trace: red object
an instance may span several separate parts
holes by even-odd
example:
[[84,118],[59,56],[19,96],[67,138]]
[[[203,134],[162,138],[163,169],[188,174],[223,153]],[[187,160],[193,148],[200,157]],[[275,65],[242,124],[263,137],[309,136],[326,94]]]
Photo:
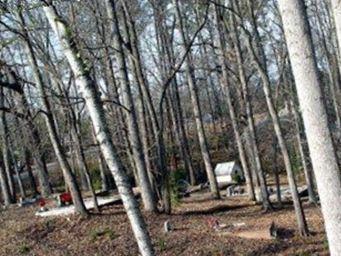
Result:
[[44,207],[46,204],[46,202],[44,198],[40,198],[42,199],[39,199],[39,205],[40,207]]
[[65,193],[60,194],[59,198],[60,197],[61,204],[62,203],[72,203],[72,197],[70,193],[69,192],[65,192]]

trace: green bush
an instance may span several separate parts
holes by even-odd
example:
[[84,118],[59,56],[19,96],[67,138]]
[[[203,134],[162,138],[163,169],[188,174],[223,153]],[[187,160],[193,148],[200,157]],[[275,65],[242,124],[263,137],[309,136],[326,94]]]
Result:
[[97,190],[101,190],[102,186],[102,182],[100,170],[98,164],[93,163],[89,163],[89,166],[90,174],[93,186],[95,191]]
[[100,179],[93,179],[92,182],[94,190],[97,191],[102,189],[102,180]]
[[302,170],[303,169],[302,162],[300,157],[294,149],[291,149],[290,151],[290,155],[293,171],[295,175],[299,174]]
[[24,243],[20,245],[19,244],[18,251],[20,254],[26,254],[30,252],[31,248],[30,246]]
[[233,176],[232,174],[232,179],[235,183],[240,184],[244,182],[244,181],[243,177],[238,174],[234,174]]
[[186,180],[186,172],[182,169],[178,169],[170,173],[170,185],[171,197],[171,201],[173,205],[179,205],[180,201],[180,193],[182,188],[180,185],[180,181],[182,180]]
[[161,238],[158,238],[157,245],[159,248],[161,252],[165,251],[166,247],[166,243],[165,239]]

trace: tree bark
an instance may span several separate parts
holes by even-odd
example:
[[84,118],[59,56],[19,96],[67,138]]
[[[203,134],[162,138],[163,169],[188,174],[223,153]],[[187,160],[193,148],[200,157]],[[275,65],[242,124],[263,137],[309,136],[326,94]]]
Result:
[[15,72],[6,65],[2,66],[5,70],[9,83],[17,85],[20,89],[15,91],[19,94],[18,101],[19,102],[18,107],[25,116],[27,122],[27,126],[26,130],[29,135],[29,139],[32,145],[32,149],[33,157],[36,162],[36,166],[39,183],[42,195],[45,197],[49,196],[52,192],[52,188],[49,182],[47,170],[45,160],[45,155],[41,147],[41,141],[38,130],[33,121],[33,117],[31,112],[29,106],[23,87],[21,80]]
[[123,0],[122,3],[125,15],[124,22],[123,31],[126,36],[128,44],[131,46],[131,49],[127,49],[130,64],[133,70],[134,77],[138,88],[137,102],[136,106],[137,112],[137,117],[140,132],[142,149],[143,149],[143,157],[144,155],[146,169],[151,187],[153,189],[152,169],[149,148],[147,126],[147,118],[148,118],[146,106],[146,100],[149,100],[144,98],[143,91],[142,87],[148,87],[148,83],[144,76],[140,55],[137,38],[135,24],[131,16],[129,8]]
[[237,145],[239,156],[244,174],[246,179],[247,189],[250,200],[255,200],[255,194],[250,170],[247,161],[246,156],[241,137],[239,130],[238,121],[237,121],[235,108],[232,103],[232,98],[228,75],[225,60],[224,54],[225,50],[224,43],[224,37],[223,33],[221,29],[221,22],[218,8],[216,5],[215,10],[215,17],[217,29],[218,38],[217,42],[219,51],[218,55],[222,69],[222,88],[225,93],[227,103],[232,125],[234,130],[235,138]]
[[24,152],[24,158],[25,166],[27,171],[31,186],[31,191],[32,189],[33,196],[37,196],[39,193],[37,189],[38,188],[37,185],[35,178],[33,174],[33,172],[31,164],[31,154],[27,147],[26,149],[25,147]]
[[[192,106],[193,108],[196,126],[202,157],[204,161],[207,176],[210,184],[210,188],[212,195],[216,198],[220,198],[220,194],[213,168],[212,163],[211,157],[209,152],[207,140],[205,133],[202,119],[202,115],[200,105],[197,89],[196,80],[194,72],[192,60],[193,58],[190,52],[185,59],[185,70],[189,87],[191,99]],[[179,4],[178,0],[172,0],[175,8],[180,36],[184,51],[188,47],[188,43],[185,34],[184,27]]]
[[296,84],[297,91],[305,127],[311,157],[319,194],[324,218],[331,256],[341,255],[341,207],[335,207],[341,205],[341,178],[336,156],[328,126],[326,110],[322,101],[322,96],[316,61],[313,52],[312,40],[310,36],[310,31],[304,4],[303,0],[279,0],[279,7],[282,18],[285,35],[288,49]]
[[119,29],[119,22],[116,15],[116,9],[114,1],[108,0],[106,2],[108,16],[111,22],[113,34],[113,43],[116,50],[116,58],[119,69],[119,79],[122,90],[123,105],[128,109],[125,113],[126,113],[127,124],[129,133],[129,141],[130,139],[134,160],[136,166],[141,192],[141,194],[145,209],[149,211],[155,211],[157,210],[155,198],[148,177],[145,160],[143,153],[143,149],[138,129],[137,119],[135,107],[133,101],[131,90],[131,86],[129,81],[124,53],[122,38]]
[[300,121],[300,117],[297,108],[294,103],[293,99],[290,99],[290,105],[293,117],[293,120],[295,124],[295,131],[296,135],[297,145],[301,160],[307,186],[309,198],[309,202],[312,203],[316,204],[317,203],[317,199],[315,194],[314,187],[313,175],[312,171],[308,166],[308,165],[305,152],[304,153],[303,140],[304,140],[302,136]]
[[[32,146],[32,154],[35,161],[37,174],[40,188],[41,195],[44,197],[48,197],[52,192],[52,188],[49,179],[47,168],[46,166],[45,153],[42,148],[40,135],[38,130],[32,119],[33,117],[29,107],[25,93],[23,92],[19,97],[19,105],[22,111],[26,115],[27,119],[27,126],[26,130],[29,135],[29,140]],[[13,80],[18,80],[14,77],[12,77]]]
[[[93,126],[96,137],[108,166],[113,175],[120,194],[138,244],[141,255],[146,256],[154,255],[154,251],[151,242],[146,226],[133,193],[123,166],[121,161],[117,154],[116,150],[113,144],[104,114],[104,110],[95,86],[89,75],[84,68],[85,65],[78,53],[75,42],[73,41],[66,24],[57,13],[55,7],[50,4],[44,7],[44,11],[52,28],[57,36],[60,43],[63,47],[63,51],[69,63],[76,78],[76,83],[85,100],[86,104]],[[111,2],[108,0],[108,8],[111,9]]]
[[49,136],[55,153],[60,166],[62,170],[65,181],[67,185],[70,190],[75,207],[76,211],[82,215],[86,216],[88,214],[83,202],[79,188],[74,175],[72,172],[65,153],[60,141],[55,125],[55,121],[52,115],[51,110],[50,104],[47,97],[44,86],[43,78],[40,72],[34,50],[30,40],[23,14],[19,11],[18,17],[22,24],[24,28],[24,41],[28,57],[32,70],[34,78],[40,98],[41,103],[43,107],[45,121]]
[[[291,192],[293,203],[295,208],[295,212],[298,226],[299,232],[301,236],[307,236],[309,231],[307,225],[304,213],[298,192],[296,182],[293,171],[291,161],[279,119],[272,97],[271,92],[271,84],[266,69],[264,69],[265,64],[261,62],[255,52],[255,50],[252,46],[250,36],[247,36],[246,43],[254,65],[260,76],[269,114],[270,114],[273,125],[279,146],[281,153],[283,157],[284,163],[286,169],[288,181]],[[259,56],[265,56],[264,51],[261,45],[260,46],[261,48],[257,50],[261,52]]]
[[[338,44],[339,56],[340,59],[341,57],[341,4],[340,0],[331,0],[332,10],[333,8],[333,13],[335,24],[336,31]],[[341,61],[339,58],[339,72],[341,73]]]
[[[246,140],[250,148],[250,161],[253,168],[255,168],[256,172],[254,176],[256,176],[254,181],[256,188],[260,188],[262,198],[258,198],[262,201],[263,207],[266,210],[271,209],[271,204],[269,198],[264,170],[262,165],[258,147],[256,132],[254,121],[250,94],[246,78],[245,70],[243,64],[243,59],[240,41],[237,32],[236,20],[233,14],[230,16],[232,29],[231,33],[234,44],[234,48],[236,56],[238,68],[238,73],[241,84],[242,90],[242,96],[244,100],[245,111],[247,118]],[[233,1],[233,9],[235,9],[235,4]]]
[[[161,192],[162,196],[163,206],[165,213],[170,214],[171,212],[171,206],[169,182],[169,174],[166,162],[166,153],[163,134],[163,117],[161,113],[159,118],[158,118],[156,110],[154,106],[148,85],[142,69],[141,59],[137,43],[137,37],[136,33],[133,19],[126,5],[123,3],[124,8],[130,25],[132,42],[134,42],[131,46],[135,64],[137,69],[139,81],[149,115],[152,126],[151,132],[155,138],[155,142],[157,157],[157,165],[158,173],[161,177]],[[159,110],[162,114],[162,104]],[[150,175],[151,180],[154,180],[153,175]],[[154,183],[152,187],[156,187],[156,184]]]
[[0,166],[0,182],[1,188],[4,204],[4,206],[8,206],[13,202],[10,190],[7,179],[6,173],[4,167],[5,166]]
[[[14,204],[16,201],[16,195],[15,184],[12,170],[12,166],[11,162],[9,144],[9,131],[7,123],[6,114],[4,111],[1,111],[0,123],[2,127],[1,133],[2,137],[2,153],[3,157],[4,167],[9,188],[11,197],[11,200]],[[1,86],[0,91],[0,101],[1,101],[0,105],[3,106],[5,101],[4,96],[3,88]]]
[[[0,182],[5,207],[6,206],[11,205],[9,204],[14,203],[10,186],[9,186],[7,174],[5,167],[5,163],[3,163],[1,163],[0,170]],[[1,121],[2,129],[1,133],[3,141],[6,139],[3,137],[7,135],[5,134],[4,133],[4,125],[3,120],[4,122],[4,116],[5,114],[2,110],[0,119]],[[3,97],[4,97],[3,93],[3,89],[1,86],[0,91],[0,100],[1,106],[2,106],[4,102]],[[5,148],[3,146],[2,148],[3,154],[4,157],[4,153]],[[4,158],[3,156],[3,161],[5,162],[5,156]]]
[[13,162],[15,174],[17,178],[17,183],[19,188],[21,199],[25,199],[26,197],[26,192],[24,188],[23,182],[21,176],[19,168],[16,161],[14,159],[12,152],[11,153],[11,157]]

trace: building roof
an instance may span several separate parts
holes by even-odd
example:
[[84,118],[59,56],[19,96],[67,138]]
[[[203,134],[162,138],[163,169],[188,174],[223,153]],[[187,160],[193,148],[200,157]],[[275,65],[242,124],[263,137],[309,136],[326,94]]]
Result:
[[234,170],[241,171],[241,170],[240,166],[235,162],[237,161],[229,161],[231,162],[227,162],[219,163],[217,164],[214,171],[216,176],[229,175],[231,175]]

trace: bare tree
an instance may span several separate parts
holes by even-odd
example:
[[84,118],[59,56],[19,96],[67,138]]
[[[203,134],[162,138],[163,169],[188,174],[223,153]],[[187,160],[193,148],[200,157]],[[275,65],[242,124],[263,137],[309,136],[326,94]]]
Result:
[[236,116],[236,112],[234,107],[232,103],[232,97],[231,92],[226,65],[224,55],[224,35],[221,28],[221,22],[219,10],[217,6],[215,6],[215,16],[218,36],[217,45],[218,43],[220,64],[222,68],[222,85],[226,95],[226,99],[228,107],[233,128],[238,149],[240,159],[246,180],[248,191],[249,196],[251,200],[255,200],[255,194],[252,181],[251,173],[247,162],[245,150],[243,146],[238,123]]
[[51,109],[50,103],[48,100],[45,89],[44,82],[34,51],[27,29],[26,23],[22,11],[21,13],[20,9],[17,15],[23,26],[23,39],[26,49],[27,54],[33,73],[34,78],[40,95],[40,99],[43,109],[46,125],[50,139],[52,144],[57,158],[63,173],[64,177],[72,196],[75,207],[78,213],[83,215],[87,215],[87,211],[84,205],[79,188],[74,175],[71,170],[70,166],[67,159],[55,126],[55,120],[52,114]]
[[332,142],[331,135],[329,130],[326,111],[323,104],[320,83],[310,35],[310,31],[307,19],[304,2],[300,0],[280,0],[279,7],[282,17],[285,34],[297,90],[299,100],[306,131],[307,138],[321,203],[331,255],[339,255],[341,252],[341,225],[340,221],[341,215],[341,209],[334,206],[341,205],[341,179],[336,157]]
[[[185,63],[185,69],[191,97],[192,105],[194,113],[197,131],[201,152],[204,162],[207,174],[210,184],[211,191],[214,197],[220,198],[219,190],[213,169],[211,157],[209,152],[208,145],[203,125],[201,109],[198,96],[195,74],[193,67],[193,57],[191,53],[189,53],[186,58]],[[177,19],[181,40],[184,50],[186,50],[188,46],[188,39],[186,38],[183,21],[181,13],[179,1],[177,0],[173,0],[173,4],[175,8]]]
[[[68,32],[67,25],[58,14],[56,8],[51,4],[49,4],[44,7],[44,11],[52,28],[57,36],[60,43],[63,47],[63,51],[76,78],[76,83],[85,100],[94,129],[95,135],[100,146],[101,150],[109,168],[113,175],[129,219],[139,247],[141,255],[154,255],[154,251],[151,242],[146,226],[133,193],[131,186],[130,186],[121,161],[118,157],[109,133],[107,124],[104,115],[104,110],[95,86],[89,74],[85,69],[84,63],[78,51],[76,42],[72,41],[72,36]],[[108,2],[110,8],[112,8],[111,3]]]
[[117,60],[119,68],[119,79],[122,89],[122,94],[123,102],[124,106],[128,109],[126,112],[126,117],[128,125],[129,137],[131,144],[135,163],[137,168],[138,176],[140,187],[145,209],[151,211],[156,211],[156,203],[152,189],[148,178],[145,160],[144,158],[140,136],[138,130],[137,118],[132,96],[127,70],[125,57],[124,55],[122,37],[119,30],[119,22],[116,15],[116,9],[114,1],[109,0],[105,3],[107,3],[107,8],[108,16],[112,24],[113,38],[114,48],[117,49]]

